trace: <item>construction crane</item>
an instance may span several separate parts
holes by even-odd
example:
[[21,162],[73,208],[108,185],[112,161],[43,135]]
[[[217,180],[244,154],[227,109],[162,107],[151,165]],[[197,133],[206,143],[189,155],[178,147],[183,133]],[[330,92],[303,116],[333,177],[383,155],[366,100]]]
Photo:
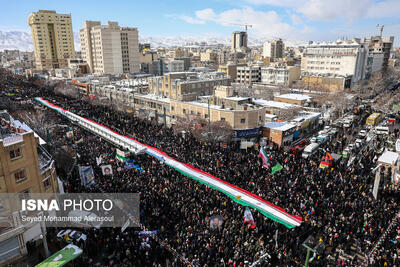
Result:
[[248,23],[243,24],[239,24],[231,23],[231,25],[239,26],[244,27],[246,32],[247,32],[248,27],[249,28],[252,28],[253,25],[247,24]]
[[380,26],[380,37],[382,37],[383,30],[385,25],[383,24],[377,24],[376,27],[379,28]]

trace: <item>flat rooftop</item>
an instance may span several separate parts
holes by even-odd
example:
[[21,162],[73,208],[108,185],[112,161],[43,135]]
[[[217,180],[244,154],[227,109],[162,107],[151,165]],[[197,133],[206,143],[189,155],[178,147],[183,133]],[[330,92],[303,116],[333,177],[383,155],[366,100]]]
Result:
[[293,100],[297,100],[302,101],[306,100],[306,101],[311,99],[313,98],[307,95],[299,94],[288,93],[290,94],[284,94],[276,96],[275,97],[288,99]]

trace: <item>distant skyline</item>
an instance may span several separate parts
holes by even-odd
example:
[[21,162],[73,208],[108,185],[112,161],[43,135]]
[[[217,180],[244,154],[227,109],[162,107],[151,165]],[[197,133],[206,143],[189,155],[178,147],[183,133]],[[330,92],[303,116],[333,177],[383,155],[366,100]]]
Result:
[[253,24],[252,28],[248,30],[249,37],[268,40],[278,37],[306,41],[333,41],[339,38],[345,38],[362,37],[380,34],[376,24],[385,24],[383,35],[387,36],[391,35],[395,36],[395,43],[398,47],[400,43],[400,0],[246,0],[242,1],[220,0],[186,1],[177,2],[169,0],[157,2],[153,1],[126,1],[116,0],[112,1],[72,0],[66,2],[37,0],[33,1],[21,0],[17,2],[9,1],[2,3],[2,15],[0,19],[0,30],[7,31],[30,31],[27,21],[29,14],[40,9],[54,10],[58,13],[71,13],[74,33],[80,31],[83,21],[90,20],[100,21],[104,24],[108,21],[117,21],[121,26],[138,27],[139,35],[150,36],[202,36],[229,37],[233,31],[245,29],[232,24]]

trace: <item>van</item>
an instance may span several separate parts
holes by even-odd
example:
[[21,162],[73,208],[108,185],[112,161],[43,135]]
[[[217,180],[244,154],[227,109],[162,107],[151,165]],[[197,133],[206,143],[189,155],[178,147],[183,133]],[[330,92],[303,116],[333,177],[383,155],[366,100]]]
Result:
[[315,153],[318,149],[320,145],[317,143],[311,143],[310,145],[306,146],[302,154],[302,157],[307,159],[310,156]]
[[381,134],[389,135],[389,127],[386,127],[378,126],[376,127],[375,128],[375,133],[378,135],[383,135]]

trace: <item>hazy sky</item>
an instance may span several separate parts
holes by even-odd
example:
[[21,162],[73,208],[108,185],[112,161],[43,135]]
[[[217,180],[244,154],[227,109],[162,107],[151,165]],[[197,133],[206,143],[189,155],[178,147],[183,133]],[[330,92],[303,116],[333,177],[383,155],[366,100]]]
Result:
[[247,0],[241,1],[219,0],[175,1],[133,0],[129,1],[115,0],[102,1],[82,0],[53,1],[33,0],[23,0],[15,1],[10,0],[2,2],[0,21],[0,30],[29,30],[27,19],[30,12],[40,9],[50,9],[55,10],[59,13],[71,13],[74,31],[78,32],[84,20],[100,20],[104,25],[106,21],[117,21],[123,26],[139,27],[139,34],[150,36],[180,36],[184,35],[197,36],[209,35],[214,36],[229,37],[232,31],[241,29],[241,27],[232,25],[247,23],[254,25],[249,31],[249,37],[269,39],[275,37],[281,37],[290,39],[324,41],[335,40],[341,37],[353,38],[379,34],[378,24],[385,24],[384,35],[394,35],[398,45],[400,39],[400,0]]

